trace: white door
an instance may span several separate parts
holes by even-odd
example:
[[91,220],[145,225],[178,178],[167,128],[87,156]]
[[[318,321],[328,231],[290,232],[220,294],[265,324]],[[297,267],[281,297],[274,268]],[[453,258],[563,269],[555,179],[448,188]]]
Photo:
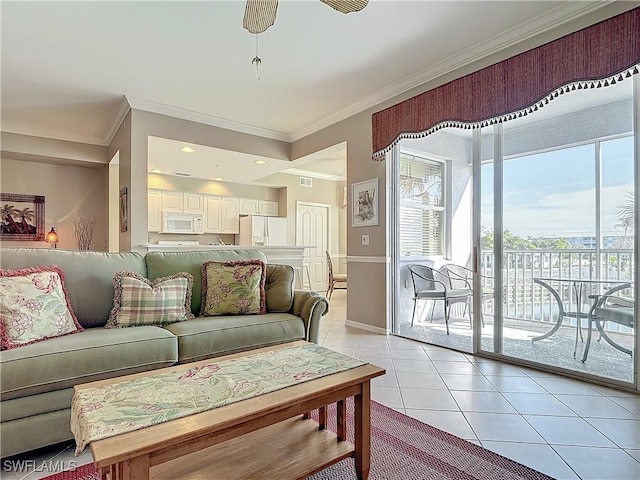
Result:
[[305,252],[304,263],[309,270],[309,276],[311,280],[311,289],[318,291],[327,291],[328,275],[325,252],[329,250],[328,240],[329,236],[328,227],[329,205],[301,202],[297,202],[296,241],[296,245],[301,246],[306,246]]

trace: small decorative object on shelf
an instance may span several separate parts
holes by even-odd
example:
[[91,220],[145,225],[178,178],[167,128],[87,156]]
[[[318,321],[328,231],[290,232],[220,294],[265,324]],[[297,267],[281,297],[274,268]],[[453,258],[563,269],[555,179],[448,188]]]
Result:
[[88,219],[83,218],[79,210],[78,214],[79,220],[74,220],[74,236],[79,250],[89,250],[91,246],[96,222],[96,218],[92,217]]

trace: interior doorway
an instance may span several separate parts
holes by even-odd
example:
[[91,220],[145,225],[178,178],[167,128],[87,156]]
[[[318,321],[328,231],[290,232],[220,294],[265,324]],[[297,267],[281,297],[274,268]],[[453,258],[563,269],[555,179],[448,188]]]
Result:
[[[330,205],[308,202],[296,202],[296,246],[306,246],[304,258],[304,269],[308,269],[308,278],[310,282],[310,289],[316,291],[327,291],[328,277],[325,252],[329,251],[329,240],[328,222],[330,210]],[[303,280],[307,282],[307,274],[303,271]]]

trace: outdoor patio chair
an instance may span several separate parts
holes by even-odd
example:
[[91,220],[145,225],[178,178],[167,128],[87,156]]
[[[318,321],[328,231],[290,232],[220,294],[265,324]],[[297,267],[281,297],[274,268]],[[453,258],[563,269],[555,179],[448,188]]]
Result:
[[[455,288],[464,288],[468,285],[473,285],[473,271],[466,267],[457,264],[449,263],[442,266],[439,270],[446,272],[451,278],[460,280],[454,280],[455,284],[454,285]],[[481,305],[488,301],[493,299],[495,290],[487,285],[491,277],[481,275]],[[483,309],[481,308],[480,313],[481,323],[484,328]]]
[[619,285],[611,288],[602,295],[592,295],[588,296],[594,301],[588,315],[588,332],[582,362],[586,362],[590,347],[593,326],[594,322],[600,334],[600,338],[597,340],[603,339],[612,346],[620,351],[633,356],[633,351],[617,343],[606,333],[605,328],[606,322],[612,322],[633,329],[635,328],[634,315],[634,302],[633,298],[620,295],[620,292],[628,288],[628,285]]
[[414,323],[417,302],[420,300],[429,300],[433,301],[430,320],[432,321],[436,301],[441,300],[444,302],[444,311],[446,330],[447,335],[449,335],[449,326],[450,310],[452,305],[460,303],[466,303],[465,310],[466,312],[468,307],[469,318],[471,323],[471,318],[470,301],[472,292],[470,283],[457,277],[450,276],[446,270],[438,270],[428,266],[422,265],[414,264],[408,266],[413,284],[414,294],[413,299],[414,303],[411,321],[411,327]]

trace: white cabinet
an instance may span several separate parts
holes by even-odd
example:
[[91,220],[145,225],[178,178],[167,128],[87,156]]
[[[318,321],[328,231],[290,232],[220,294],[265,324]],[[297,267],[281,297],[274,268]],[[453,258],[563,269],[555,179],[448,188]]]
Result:
[[194,193],[187,192],[167,191],[162,191],[162,211],[196,213],[204,213],[203,195]]
[[240,198],[239,201],[239,215],[257,215],[259,212],[258,200],[254,199]]
[[255,215],[274,216],[278,216],[278,202],[276,201],[241,198],[239,200],[239,215]]
[[162,206],[162,191],[158,190],[148,189],[148,232],[158,232],[161,230],[162,222],[161,216]]
[[183,211],[187,213],[204,213],[203,194],[198,194],[185,192],[184,195],[183,207],[184,209]]
[[221,221],[223,233],[231,233],[235,234],[239,233],[239,227],[238,198],[232,198],[222,197],[221,208]]
[[205,222],[204,229],[205,233],[218,233],[235,234],[239,233],[239,218],[238,209],[239,203],[237,198],[204,195],[204,212]]
[[259,200],[258,204],[259,210],[259,215],[270,216],[278,216],[278,202],[274,201],[263,200]]
[[184,195],[182,192],[168,191],[162,191],[162,211],[183,212],[184,199]]

